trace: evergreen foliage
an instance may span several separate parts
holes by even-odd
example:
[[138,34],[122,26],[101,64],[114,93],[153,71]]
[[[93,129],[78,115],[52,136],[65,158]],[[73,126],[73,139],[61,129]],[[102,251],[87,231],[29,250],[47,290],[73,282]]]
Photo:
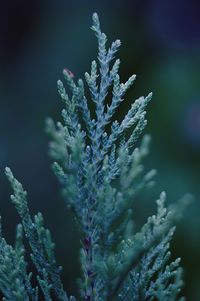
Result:
[[[99,18],[95,12],[93,16],[93,24],[92,29],[95,33],[98,43],[98,61],[93,61],[91,65],[91,73],[85,73],[86,88],[84,83],[80,78],[76,83],[70,70],[64,69],[63,74],[70,91],[68,95],[62,82],[58,80],[58,90],[65,107],[62,111],[63,121],[56,124],[51,119],[47,119],[47,132],[51,135],[50,154],[54,161],[53,169],[61,184],[64,198],[67,205],[73,212],[81,233],[80,259],[82,274],[79,281],[80,291],[79,300],[90,301],[105,301],[118,300],[129,301],[152,300],[172,301],[185,299],[178,296],[183,283],[181,278],[182,270],[179,266],[180,259],[169,262],[170,254],[169,247],[175,229],[174,224],[188,201],[186,197],[166,210],[165,205],[166,194],[162,192],[157,202],[157,213],[149,218],[140,231],[136,233],[133,226],[133,211],[135,199],[140,190],[153,184],[155,170],[144,172],[143,159],[148,155],[149,136],[145,135],[138,145],[138,140],[146,125],[146,108],[152,97],[151,93],[145,97],[141,97],[134,101],[124,118],[121,122],[114,120],[115,112],[124,100],[125,93],[133,84],[135,80],[135,75],[131,76],[125,83],[121,83],[119,73],[120,60],[114,58],[121,44],[120,40],[115,40],[107,50],[107,38],[100,28]],[[39,300],[39,294],[43,295],[42,300],[48,301],[53,300],[76,301],[76,297],[68,297],[63,287],[60,274],[62,269],[56,263],[54,252],[54,247],[49,230],[44,227],[42,214],[38,213],[32,218],[30,214],[27,202],[27,194],[20,183],[15,179],[10,169],[6,168],[5,172],[14,192],[11,199],[23,223],[17,226],[16,242],[14,247],[8,245],[0,232],[0,289],[7,301],[27,300],[35,301]],[[37,272],[38,287],[33,287],[31,277],[24,257],[23,232],[32,250],[30,255]],[[90,110],[91,102],[95,107],[94,118]],[[107,98],[109,92],[113,93],[109,105]],[[90,96],[86,97],[85,88]]]

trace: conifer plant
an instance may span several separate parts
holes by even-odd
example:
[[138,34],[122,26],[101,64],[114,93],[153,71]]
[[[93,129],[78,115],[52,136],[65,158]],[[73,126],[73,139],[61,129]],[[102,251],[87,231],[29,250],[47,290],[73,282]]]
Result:
[[[134,101],[121,122],[115,120],[115,114],[119,107],[123,105],[125,93],[134,83],[136,76],[132,75],[125,83],[121,83],[119,74],[120,60],[114,58],[121,44],[120,40],[116,40],[107,48],[107,37],[101,30],[98,15],[94,12],[92,29],[97,37],[98,45],[98,56],[97,61],[92,61],[90,73],[85,73],[85,82],[80,79],[76,81],[70,70],[64,69],[63,74],[69,91],[68,95],[61,80],[58,80],[58,91],[64,104],[62,112],[62,122],[54,123],[52,119],[48,119],[46,127],[51,137],[50,148],[50,154],[54,161],[53,169],[61,185],[64,199],[67,205],[73,212],[81,236],[80,251],[81,276],[79,282],[79,293],[77,297],[67,295],[61,279],[61,267],[57,265],[54,253],[54,244],[49,230],[45,228],[41,212],[32,217],[29,211],[26,192],[20,183],[15,178],[9,168],[4,169],[13,190],[11,197],[22,222],[16,227],[16,241],[14,246],[9,245],[0,233],[0,289],[5,301],[35,301],[42,300],[49,301],[53,300],[68,301],[151,301],[155,300],[166,301],[185,300],[180,295],[180,291],[183,284],[179,258],[170,262],[170,242],[175,230],[174,225],[187,201],[186,197],[168,208],[165,207],[166,193],[162,192],[156,201],[157,211],[155,215],[149,217],[138,233],[133,228],[134,210],[134,204],[139,191],[152,185],[155,169],[144,173],[143,160],[147,155],[150,137],[145,135],[139,139],[146,125],[146,108],[152,97],[151,93],[145,97],[140,97]],[[32,275],[25,260],[24,234],[29,244],[31,252],[30,257],[36,269],[37,275]],[[37,279],[38,284],[35,288],[33,279]]]

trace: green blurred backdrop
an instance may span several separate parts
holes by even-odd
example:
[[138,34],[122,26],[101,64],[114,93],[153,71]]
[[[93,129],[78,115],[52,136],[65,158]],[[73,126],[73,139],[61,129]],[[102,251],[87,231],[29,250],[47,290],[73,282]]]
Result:
[[46,223],[51,230],[57,246],[57,259],[64,267],[64,276],[66,287],[71,293],[75,293],[77,289],[75,280],[79,274],[78,250],[79,238],[71,213],[67,211],[59,193],[59,186],[50,169],[50,161],[47,155],[48,140],[44,132],[44,121],[47,115],[57,120],[62,106],[56,91],[56,80],[62,77],[62,69],[66,67],[73,71],[76,78],[83,77],[85,71],[89,70],[91,60],[96,57],[97,46],[94,35],[89,28],[91,24],[91,15],[95,10],[99,14],[103,28],[110,40],[120,38],[122,42],[120,57],[122,61],[121,76],[123,81],[134,72],[138,76],[134,87],[127,95],[127,101],[121,108],[121,117],[135,98],[153,91],[154,97],[149,107],[148,116],[149,123],[146,131],[152,135],[151,153],[146,162],[147,168],[155,167],[158,171],[157,182],[155,187],[139,196],[135,208],[135,218],[140,225],[155,208],[155,200],[162,189],[167,191],[169,203],[174,201],[185,193],[190,191],[195,197],[195,201],[188,209],[179,225],[172,245],[173,257],[180,256],[185,270],[185,285],[184,292],[189,301],[196,301],[200,299],[200,144],[200,2],[192,0],[103,0],[99,1],[77,0],[72,1],[64,0],[28,0],[1,0],[0,17],[0,181],[0,212],[2,216],[4,234],[9,242],[13,241],[15,224],[20,221],[9,199],[10,188],[3,174],[4,166],[9,165],[29,193],[31,212],[41,211],[44,215]]

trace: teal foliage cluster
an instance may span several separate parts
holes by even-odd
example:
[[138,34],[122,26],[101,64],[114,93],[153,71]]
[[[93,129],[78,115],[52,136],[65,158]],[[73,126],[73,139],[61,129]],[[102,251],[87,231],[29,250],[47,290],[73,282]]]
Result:
[[[61,80],[58,81],[58,90],[65,107],[62,111],[62,122],[54,123],[52,119],[47,120],[47,131],[51,137],[50,148],[50,154],[54,161],[53,169],[61,184],[63,195],[67,205],[73,212],[79,228],[81,237],[80,255],[81,275],[79,282],[80,293],[78,299],[68,296],[63,286],[61,278],[61,267],[57,265],[54,253],[55,246],[52,240],[50,232],[44,225],[42,214],[38,213],[32,218],[30,214],[27,202],[27,194],[20,183],[15,179],[10,169],[6,168],[5,172],[14,192],[11,199],[23,223],[17,226],[15,247],[9,246],[0,232],[0,289],[6,301],[38,301],[42,293],[42,300],[48,301],[52,300],[71,301],[81,300],[88,301],[120,301],[159,300],[166,301],[185,300],[178,295],[184,282],[181,278],[183,270],[179,267],[180,259],[170,262],[170,243],[175,229],[174,223],[180,215],[187,202],[185,198],[169,208],[165,207],[166,195],[163,191],[157,201],[157,213],[149,218],[140,231],[136,232],[133,226],[133,210],[136,197],[141,189],[153,185],[156,170],[144,171],[143,160],[148,154],[149,136],[145,135],[138,145],[138,139],[141,135],[146,125],[146,108],[152,97],[151,93],[145,97],[141,97],[134,101],[132,105],[121,122],[114,120],[115,113],[124,100],[125,93],[133,85],[136,76],[132,75],[125,83],[121,83],[119,74],[120,60],[114,58],[121,44],[120,40],[115,40],[107,50],[107,37],[101,30],[98,16],[95,12],[93,16],[93,24],[92,29],[95,33],[98,43],[98,61],[92,61],[90,73],[85,73],[85,81],[87,85],[80,78],[76,83],[72,73],[65,68],[63,74],[70,91],[68,95]],[[36,269],[38,286],[33,288],[32,275],[25,260],[25,249],[23,243],[23,232],[29,244],[31,252],[30,257]],[[110,93],[112,101],[107,101]]]

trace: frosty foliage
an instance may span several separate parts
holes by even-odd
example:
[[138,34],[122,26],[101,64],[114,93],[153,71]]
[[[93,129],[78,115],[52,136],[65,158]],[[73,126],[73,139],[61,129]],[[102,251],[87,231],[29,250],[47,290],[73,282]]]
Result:
[[[92,29],[97,37],[98,45],[98,54],[97,61],[92,61],[90,73],[85,73],[85,82],[80,79],[76,82],[72,73],[65,68],[63,74],[69,90],[68,95],[61,80],[58,81],[58,90],[64,105],[62,112],[63,121],[56,124],[51,119],[47,119],[47,132],[51,135],[50,154],[54,160],[53,169],[61,184],[64,198],[69,208],[73,211],[81,233],[80,259],[82,274],[79,283],[80,292],[78,300],[91,301],[102,301],[121,300],[125,301],[158,300],[167,301],[184,300],[179,298],[179,293],[183,283],[181,279],[182,270],[179,266],[180,259],[169,262],[170,254],[169,247],[175,229],[174,224],[186,203],[185,199],[170,208],[166,209],[164,204],[166,196],[163,191],[157,202],[157,214],[148,218],[145,225],[136,234],[132,226],[134,214],[134,202],[139,191],[153,184],[155,170],[144,172],[143,159],[147,156],[150,137],[145,134],[138,145],[138,139],[141,135],[146,125],[146,108],[153,94],[140,97],[134,101],[121,122],[115,120],[115,113],[125,100],[126,91],[133,85],[136,76],[132,75],[125,83],[121,83],[119,72],[120,62],[115,56],[121,44],[120,40],[115,41],[107,48],[107,37],[101,30],[98,15],[94,12]],[[48,301],[53,300],[76,301],[76,297],[70,297],[66,294],[60,277],[61,269],[56,263],[54,252],[54,247],[49,230],[44,227],[43,218],[40,212],[33,219],[30,214],[27,202],[27,195],[22,186],[14,177],[10,169],[6,168],[6,174],[13,190],[12,201],[23,223],[17,226],[16,243],[14,247],[8,245],[0,232],[0,289],[6,301],[25,300],[37,301],[42,293],[42,300]],[[36,268],[37,273],[38,287],[32,287],[32,275],[28,270],[28,265],[24,257],[23,232],[29,243],[31,252],[30,256]],[[92,102],[96,112],[90,111]],[[107,97],[109,92],[112,96],[109,102]]]

